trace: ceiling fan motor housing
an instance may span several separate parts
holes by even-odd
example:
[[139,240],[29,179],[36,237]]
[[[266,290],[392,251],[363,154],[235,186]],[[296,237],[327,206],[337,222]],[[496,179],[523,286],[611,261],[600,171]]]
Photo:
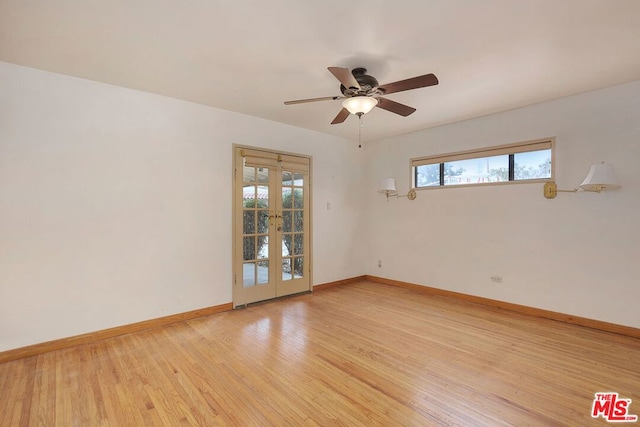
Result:
[[347,88],[341,84],[340,89],[343,95],[348,96],[365,96],[373,94],[379,85],[378,81],[373,77],[366,74],[367,70],[364,68],[356,68],[351,71],[354,77],[360,86],[360,89],[354,88]]

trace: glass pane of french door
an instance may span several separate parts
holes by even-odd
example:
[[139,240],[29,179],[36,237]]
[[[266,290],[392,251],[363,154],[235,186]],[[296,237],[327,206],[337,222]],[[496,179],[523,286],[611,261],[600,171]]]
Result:
[[281,189],[282,197],[282,256],[283,260],[282,265],[282,281],[304,278],[304,230],[303,226],[304,218],[304,174],[286,171],[282,171]]
[[242,252],[243,256],[242,285],[248,287],[263,285],[269,283],[269,268],[270,264],[269,247],[270,220],[269,215],[269,195],[270,191],[269,180],[270,171],[266,168],[243,166],[242,216]]

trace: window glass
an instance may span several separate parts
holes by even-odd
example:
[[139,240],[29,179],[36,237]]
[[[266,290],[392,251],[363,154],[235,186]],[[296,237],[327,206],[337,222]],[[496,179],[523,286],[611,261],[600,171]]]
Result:
[[416,187],[440,186],[440,164],[430,164],[416,167]]
[[518,153],[514,154],[514,180],[541,179],[551,177],[551,149],[546,150]]
[[509,155],[502,155],[500,156],[485,157],[479,158],[462,160],[444,163],[444,185],[479,184],[483,183],[508,181],[509,173]]

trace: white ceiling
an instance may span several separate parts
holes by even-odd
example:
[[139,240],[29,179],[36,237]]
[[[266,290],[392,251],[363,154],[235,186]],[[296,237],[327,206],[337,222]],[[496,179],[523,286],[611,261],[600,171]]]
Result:
[[324,0],[320,1],[288,0],[0,0],[0,60],[40,69],[170,96],[352,139],[357,139],[357,120],[352,116],[340,125],[329,125],[340,109],[340,100],[285,106],[284,100],[340,95],[338,82],[327,70],[327,66],[364,67],[383,84],[433,72],[440,79],[440,85],[388,95],[390,99],[418,108],[414,114],[405,118],[377,108],[364,117],[363,140],[378,139],[640,79],[640,0]]

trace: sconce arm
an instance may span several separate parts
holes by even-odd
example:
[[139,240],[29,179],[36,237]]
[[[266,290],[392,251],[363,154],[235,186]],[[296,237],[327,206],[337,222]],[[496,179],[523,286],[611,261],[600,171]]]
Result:
[[396,198],[405,197],[409,199],[407,200],[415,200],[417,196],[417,195],[416,191],[412,189],[405,195],[398,194],[397,191],[382,190],[381,192],[386,195],[387,202],[390,197],[394,197]]

